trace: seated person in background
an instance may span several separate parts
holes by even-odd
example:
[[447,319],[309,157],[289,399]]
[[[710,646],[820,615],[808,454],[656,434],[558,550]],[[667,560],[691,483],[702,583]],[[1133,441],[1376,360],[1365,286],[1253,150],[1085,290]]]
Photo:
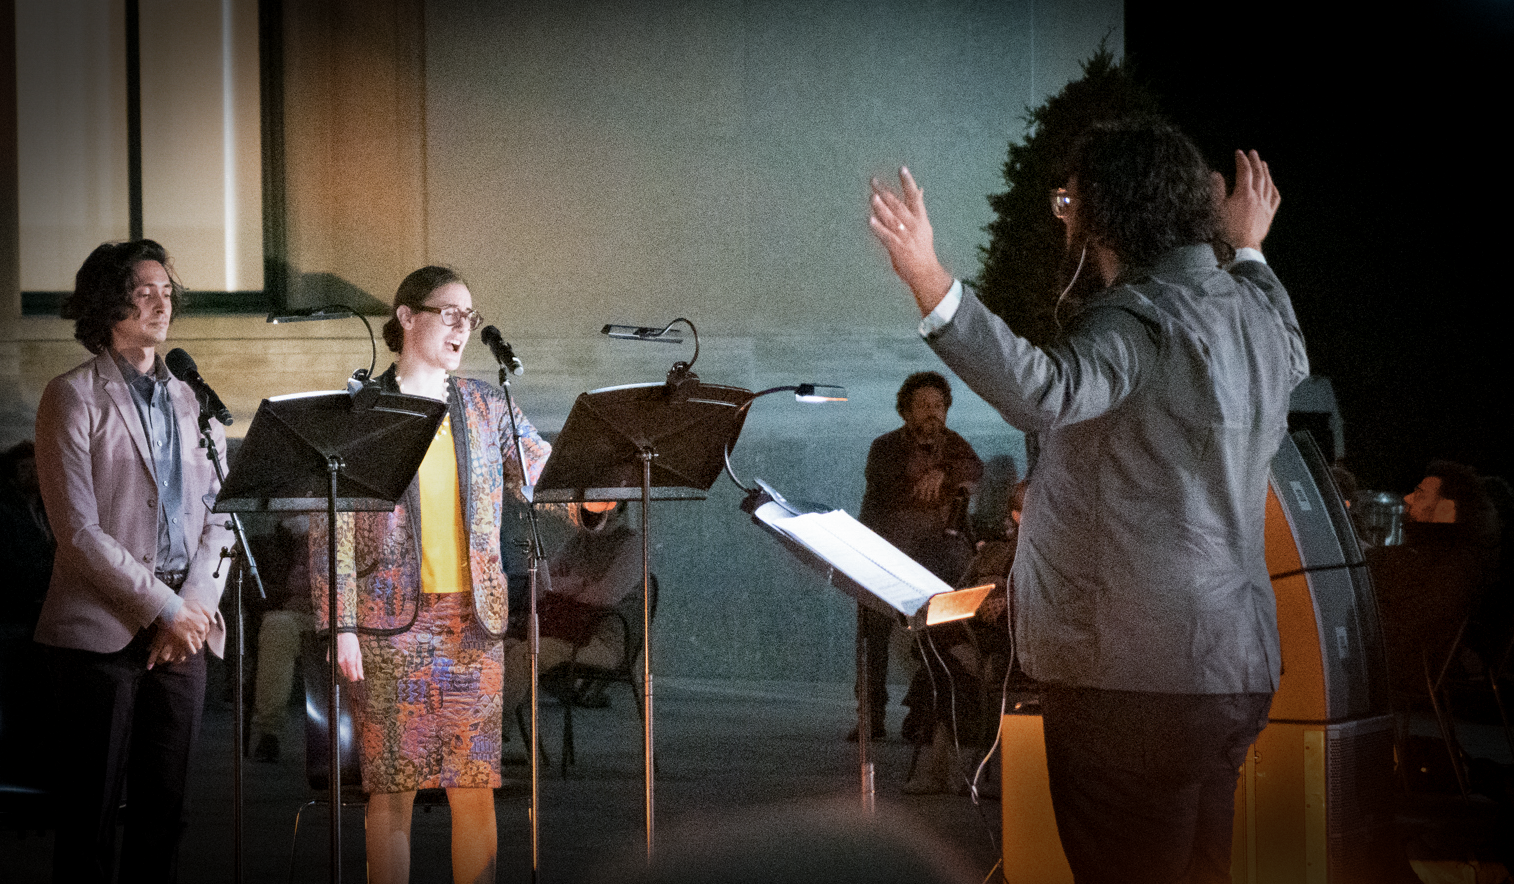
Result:
[[1509,565],[1510,552],[1514,547],[1509,540],[1509,531],[1514,522],[1514,490],[1502,476],[1482,476],[1482,484],[1494,511],[1498,527],[1498,554],[1493,576],[1469,626],[1468,646],[1480,656],[1479,664],[1489,667],[1514,665],[1514,603],[1514,571]]
[[[925,371],[909,375],[896,393],[896,409],[904,425],[872,440],[865,465],[865,489],[857,520],[950,585],[959,578],[974,553],[964,521],[967,503],[983,476],[982,461],[965,438],[945,426],[952,400],[950,384],[939,372]],[[858,668],[855,689],[860,720],[865,706],[873,739],[886,736],[887,683],[890,637],[899,618],[862,605],[858,610]],[[854,729],[846,738],[855,741],[859,733]]]
[[982,541],[958,587],[965,587],[995,584],[972,619],[932,627],[917,644],[921,659],[902,704],[910,708],[902,727],[903,738],[919,747],[911,776],[902,789],[906,795],[940,794],[964,786],[958,750],[960,743],[974,749],[987,749],[992,731],[978,700],[983,695],[983,658],[1009,651],[1009,608],[1008,577],[1014,558],[1027,482],[1021,481],[1012,486],[1003,531],[998,538]]
[[1423,692],[1425,676],[1423,660],[1428,660],[1432,677],[1437,675],[1463,622],[1493,577],[1498,553],[1498,522],[1481,482],[1471,467],[1437,459],[1428,466],[1425,477],[1411,494],[1407,494],[1403,544],[1370,549],[1368,555],[1383,628],[1391,681],[1396,691]]
[[[591,501],[575,506],[577,527],[572,537],[550,561],[548,579],[538,600],[540,643],[538,670],[543,675],[575,658],[579,664],[606,668],[618,665],[625,655],[624,636],[617,621],[600,616],[638,590],[642,577],[641,534],[625,523],[625,502]],[[507,637],[504,706],[509,709],[525,700],[530,687],[529,643]]]
[[0,560],[6,569],[6,578],[0,582],[0,793],[20,785],[46,790],[53,777],[47,765],[38,765],[50,736],[48,721],[51,704],[41,652],[31,640],[52,573],[55,544],[42,504],[36,469],[35,446],[31,441],[20,442],[0,453]]
[[35,626],[51,577],[56,544],[43,507],[36,467],[35,444],[24,440],[0,453],[0,560],[9,571],[8,586],[0,595],[0,623],[26,627],[27,635]]
[[294,671],[305,633],[314,632],[310,603],[310,580],[308,556],[303,554],[307,544],[309,516],[302,513],[286,518],[277,526],[264,556],[260,556],[268,598],[264,603],[259,628],[250,744],[253,756],[258,761],[277,762],[281,754],[280,740],[285,730]]

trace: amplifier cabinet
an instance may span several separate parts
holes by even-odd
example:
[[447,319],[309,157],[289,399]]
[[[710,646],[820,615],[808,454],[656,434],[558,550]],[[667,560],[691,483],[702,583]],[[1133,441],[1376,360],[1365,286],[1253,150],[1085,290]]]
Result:
[[1232,880],[1238,884],[1372,884],[1391,878],[1390,869],[1403,863],[1395,835],[1392,768],[1393,730],[1391,715],[1334,724],[1271,722],[1255,742],[1238,781],[1232,860]]

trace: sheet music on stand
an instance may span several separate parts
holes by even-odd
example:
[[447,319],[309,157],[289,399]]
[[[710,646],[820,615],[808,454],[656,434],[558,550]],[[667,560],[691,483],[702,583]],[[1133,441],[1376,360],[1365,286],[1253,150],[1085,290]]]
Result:
[[739,435],[752,394],[745,389],[697,382],[673,393],[665,383],[641,383],[603,388],[578,395],[534,491],[536,504],[591,500],[642,499],[643,452],[656,452],[649,465],[653,500],[702,500],[723,469],[723,444]]
[[311,391],[272,397],[261,402],[215,504],[213,512],[321,512],[327,510],[330,496],[329,459],[334,456],[342,461],[337,481],[337,512],[391,511],[415,475],[419,464],[447,411],[445,402],[399,393],[380,393],[376,389],[363,400],[346,391]]
[[757,480],[766,493],[752,510],[753,518],[780,538],[802,560],[821,569],[832,568],[846,578],[832,583],[864,604],[885,612],[894,611],[903,615],[910,630],[973,617],[994,584],[955,589],[843,510],[807,511],[806,507],[793,506],[767,484]]

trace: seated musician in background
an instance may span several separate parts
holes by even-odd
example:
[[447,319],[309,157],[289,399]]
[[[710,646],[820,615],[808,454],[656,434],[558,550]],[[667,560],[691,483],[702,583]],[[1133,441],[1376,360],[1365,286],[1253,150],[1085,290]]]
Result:
[[1493,579],[1498,556],[1498,521],[1480,478],[1470,467],[1442,460],[1431,461],[1418,487],[1405,497],[1404,544],[1374,548],[1367,552],[1383,626],[1391,682],[1397,691],[1423,693],[1426,662],[1433,678],[1445,662],[1465,618],[1476,608]]
[[51,578],[56,544],[43,504],[37,473],[35,444],[28,440],[13,445],[0,454],[0,558],[11,570],[7,589],[0,593],[0,625],[34,628]]
[[[618,665],[625,655],[624,634],[617,620],[602,616],[640,588],[642,576],[641,535],[624,519],[625,502],[591,501],[574,506],[577,525],[574,534],[549,563],[550,580],[545,582],[537,603],[540,638],[538,673],[545,674],[575,658],[580,665],[608,668]],[[530,686],[529,649],[527,641],[506,638],[505,708],[513,707],[525,699]]]
[[[950,383],[939,372],[923,371],[908,376],[896,393],[896,409],[904,425],[872,440],[865,465],[865,490],[857,520],[949,584],[956,582],[974,554],[964,521],[968,502],[983,474],[983,463],[967,441],[945,425],[952,399]],[[858,676],[855,690],[861,714],[865,705],[872,739],[886,737],[887,682],[890,637],[898,617],[863,606],[858,608]],[[857,740],[858,732],[854,729],[846,739]]]
[[311,612],[309,560],[304,551],[308,542],[309,516],[301,513],[287,517],[279,523],[259,557],[268,598],[254,601],[254,606],[261,609],[257,631],[258,637],[250,737],[253,758],[262,762],[278,762],[281,752],[280,741],[285,731],[296,663],[306,634],[314,632]]
[[941,794],[968,785],[960,750],[987,750],[993,730],[978,699],[983,695],[984,660],[1009,651],[1009,606],[1008,577],[1014,558],[1027,482],[1021,481],[1012,486],[1002,534],[979,542],[975,556],[957,586],[964,587],[995,584],[973,619],[931,627],[917,643],[921,660],[902,703],[910,709],[903,723],[902,736],[918,747],[911,774],[902,791],[909,795]]

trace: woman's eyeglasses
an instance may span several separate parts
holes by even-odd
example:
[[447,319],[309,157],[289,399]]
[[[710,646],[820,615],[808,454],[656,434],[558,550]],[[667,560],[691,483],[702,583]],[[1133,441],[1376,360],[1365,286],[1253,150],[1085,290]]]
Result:
[[483,320],[482,315],[472,308],[463,308],[451,305],[440,307],[425,305],[418,305],[414,310],[439,314],[442,321],[446,326],[456,328],[466,325],[470,331],[477,329]]

